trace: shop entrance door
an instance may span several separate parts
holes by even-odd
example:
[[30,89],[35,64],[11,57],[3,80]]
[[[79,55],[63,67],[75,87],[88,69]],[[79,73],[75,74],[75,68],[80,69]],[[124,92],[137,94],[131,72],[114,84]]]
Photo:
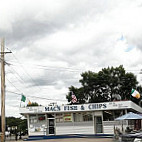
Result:
[[54,135],[55,133],[55,121],[54,123],[55,119],[53,118],[49,118],[48,120],[49,124],[48,127],[49,125],[48,130],[48,134],[50,135]]
[[102,117],[100,116],[96,116],[94,117],[94,121],[95,125],[94,123],[95,129],[95,133],[103,133],[103,128],[102,121]]

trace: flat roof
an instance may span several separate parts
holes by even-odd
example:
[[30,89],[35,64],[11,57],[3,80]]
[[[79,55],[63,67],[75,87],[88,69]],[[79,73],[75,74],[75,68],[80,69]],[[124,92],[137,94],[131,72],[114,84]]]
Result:
[[74,112],[79,112],[92,111],[109,110],[113,110],[128,109],[132,109],[138,112],[142,113],[142,108],[133,102],[131,101],[115,101],[113,102],[107,102],[97,103],[81,104],[77,105],[79,104],[69,105],[63,105],[47,106],[38,106],[34,107],[36,106],[30,107],[20,107],[19,112],[19,113],[23,115],[28,114],[33,114],[50,113],[57,113]]

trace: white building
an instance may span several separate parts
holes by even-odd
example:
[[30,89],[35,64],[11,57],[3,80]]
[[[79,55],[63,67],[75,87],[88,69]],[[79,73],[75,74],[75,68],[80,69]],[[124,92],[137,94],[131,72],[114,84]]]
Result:
[[[27,118],[28,122],[28,130],[29,136],[44,135],[56,135],[75,134],[95,134],[99,133],[106,134],[114,134],[114,126],[120,128],[121,131],[122,129],[122,122],[120,121],[114,121],[114,119],[130,111],[135,112],[142,113],[142,108],[134,103],[130,101],[116,101],[118,102],[113,102],[93,103],[89,104],[73,105],[64,105],[58,106],[60,105],[48,106],[28,107],[20,108],[20,114],[24,115]],[[124,122],[123,120],[123,128],[125,129],[128,124],[128,123],[132,123],[132,127],[139,128],[141,128],[141,121],[137,122],[139,124],[135,124],[131,122],[129,122],[125,120]]]

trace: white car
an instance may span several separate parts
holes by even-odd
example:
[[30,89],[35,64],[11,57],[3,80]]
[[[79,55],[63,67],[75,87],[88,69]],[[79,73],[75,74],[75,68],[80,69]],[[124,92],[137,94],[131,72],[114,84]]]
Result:
[[5,135],[7,138],[10,134],[10,132],[6,131],[5,130]]

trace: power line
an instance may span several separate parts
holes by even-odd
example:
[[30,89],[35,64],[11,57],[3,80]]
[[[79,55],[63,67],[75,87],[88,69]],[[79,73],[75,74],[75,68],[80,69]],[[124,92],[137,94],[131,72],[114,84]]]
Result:
[[[52,100],[59,101],[65,101],[67,100],[62,100],[50,99],[38,97],[33,96],[29,96],[27,97],[32,97],[40,99]],[[14,85],[11,81],[7,79],[10,84],[17,90],[20,92],[22,92],[17,88],[18,87]],[[23,82],[25,83],[25,82],[20,75],[16,70],[13,69],[15,68],[12,68],[14,71]],[[18,81],[22,82],[16,77],[18,76],[15,76],[18,80]],[[24,93],[17,93],[21,95],[22,94]],[[12,72],[11,71],[11,73],[12,73]]]
[[[40,88],[38,83],[36,82],[35,81],[25,69],[23,66],[22,62],[21,64],[20,61],[16,58],[18,57],[14,57],[16,56],[12,53],[12,54],[15,59],[19,64],[22,68],[23,70],[28,76],[32,81],[33,82],[37,85],[40,90],[42,89]],[[34,98],[47,100],[62,101],[66,101],[66,100],[52,99],[43,98],[34,96],[27,96],[29,97],[33,97]],[[38,67],[41,69],[43,69],[47,70],[47,67],[49,66],[37,65],[32,65]],[[11,83],[13,87],[17,89],[15,90],[18,90],[18,92],[22,92],[12,83],[12,82],[7,79],[10,83],[10,85]],[[64,68],[64,70],[69,70],[67,71],[71,70],[70,71],[72,70],[73,71],[77,71],[78,70],[73,70],[71,68]],[[50,67],[50,70],[55,70],[60,71],[56,69],[58,68],[53,67]],[[22,81],[24,82],[24,81],[16,71],[15,71]],[[22,93],[19,94],[19,93],[16,94],[19,95],[17,94],[21,95]],[[15,93],[13,92],[12,92],[10,93]]]
[[[9,70],[11,74],[11,73],[14,74],[15,77],[17,78],[18,81],[23,85],[23,83],[26,84],[26,82],[24,81],[23,78],[21,78],[20,74],[16,70],[14,70],[14,68],[12,68],[14,71],[18,75],[18,77],[14,73],[12,73],[12,71],[11,70]],[[11,81],[6,78],[10,84],[12,84],[13,87],[16,88],[16,89],[21,92]],[[21,94],[23,94],[22,92]],[[8,68],[11,69],[11,68]],[[18,77],[20,77],[18,78]],[[27,87],[26,88],[27,89]],[[28,88],[29,89],[29,87]],[[20,79],[19,79],[20,78]],[[21,79],[21,80],[20,79]]]
[[[43,68],[39,68],[40,69],[45,69],[45,71],[47,67],[47,71],[49,68],[49,70],[51,69],[55,70],[53,69],[57,70],[56,69],[66,70],[70,70],[75,72],[79,72],[83,70],[79,69],[75,69],[70,67],[65,67],[59,66],[61,67],[55,67],[51,66],[43,65],[34,64],[26,63],[26,65],[28,64],[32,66],[36,66],[39,67],[38,66]],[[135,72],[140,71],[142,70],[142,69],[135,69],[131,70],[133,69],[129,69],[125,71],[137,71]],[[11,63],[13,66],[17,66],[18,65],[14,64],[12,63],[17,63],[18,62],[11,61],[9,62],[13,62]],[[25,65],[24,63],[20,63],[23,65]]]
[[[21,92],[23,92],[19,90],[10,80],[6,78],[7,80],[17,91]],[[29,97],[41,99],[52,100],[56,100],[54,99],[50,99],[44,98],[33,96],[27,96]],[[23,93],[19,93],[11,91],[6,91],[8,92],[16,94],[21,96],[23,94],[24,95]],[[57,99],[56,101],[58,101]],[[59,101],[61,101],[60,99]],[[63,101],[65,101],[64,99]],[[27,95],[25,95],[25,96],[26,96]]]
[[[26,66],[28,64],[33,66],[45,68],[55,69],[59,69],[59,68],[63,70],[69,70],[78,72],[83,71],[81,69],[77,69],[69,67],[62,67],[64,66],[57,67],[53,66],[41,65],[36,64],[26,63]],[[9,61],[13,63],[18,63],[14,61],[13,61]],[[25,64],[23,63],[19,63],[23,65]]]
[[13,83],[6,78],[9,83],[16,89],[20,92],[21,92]]
[[[31,63],[29,67],[34,68],[30,66],[34,66],[35,70],[36,69],[49,70],[58,72],[61,71],[74,72],[80,73],[82,71],[80,70],[76,70],[63,68],[61,67],[59,68],[47,66],[44,66],[40,65],[42,66],[38,65],[33,65]],[[11,62],[10,60],[10,65],[15,66],[19,66],[16,64],[11,63]],[[23,63],[22,65],[24,65]]]
[[25,69],[23,66],[15,56],[12,52],[13,57],[18,61],[20,65],[23,69],[24,71],[27,75],[32,81],[32,82],[38,86],[35,87],[37,87],[41,90],[40,86],[41,85],[34,81],[34,80]]
[[[14,75],[21,84],[25,83],[25,81],[20,76],[17,71],[12,68],[14,70],[14,72],[13,71],[9,70],[12,75]],[[16,76],[15,73],[18,75]],[[14,73],[14,72],[16,72]],[[17,77],[17,76],[19,76]],[[10,68],[9,68],[10,69]],[[18,77],[19,77],[19,78]],[[19,78],[20,78],[20,79]],[[21,80],[20,80],[21,79]]]
[[[48,98],[34,96],[28,95],[28,97],[30,97],[34,98],[47,100],[58,101],[68,101],[66,100],[54,99],[46,99]],[[6,89],[7,92],[19,95],[19,96],[24,95],[23,93],[19,93],[7,90]],[[26,95],[25,94],[25,96],[26,96]]]
[[[70,67],[57,67],[59,68],[56,67],[44,65],[32,64],[32,66],[42,67],[38,69],[53,70],[57,70],[57,69],[70,71],[73,72],[78,72],[83,71],[79,69],[75,69]],[[14,52],[11,52],[11,50],[7,48],[6,49],[10,51],[8,52],[12,53],[13,57],[17,60],[20,65],[24,65],[24,64],[19,62],[19,61],[15,56],[13,53]],[[17,63],[18,62],[10,61],[11,62]],[[29,64],[29,63],[28,62],[28,64]],[[26,63],[26,65],[27,65],[27,64]],[[31,65],[31,64],[30,63],[30,65]],[[47,69],[47,68],[48,68],[49,69]]]

